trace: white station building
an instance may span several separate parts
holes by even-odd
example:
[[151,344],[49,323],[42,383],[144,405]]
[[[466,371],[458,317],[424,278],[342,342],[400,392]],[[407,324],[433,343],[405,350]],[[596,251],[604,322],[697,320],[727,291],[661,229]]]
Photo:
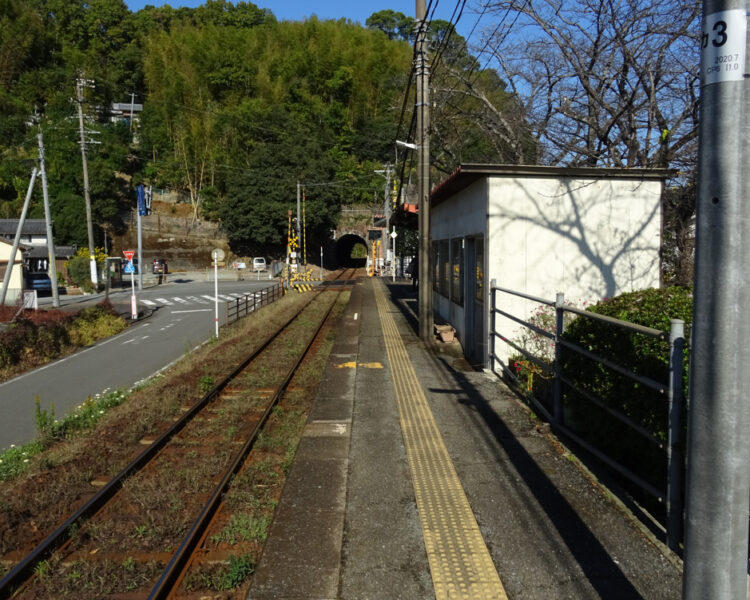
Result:
[[[461,166],[432,191],[430,215],[432,247],[433,307],[437,318],[452,324],[471,364],[487,367],[490,353],[504,360],[510,353],[510,346],[493,336],[495,346],[489,351],[490,282],[494,280],[497,286],[554,301],[557,292],[576,303],[595,302],[621,293],[660,286],[661,203],[665,180],[672,174],[666,170],[612,169],[470,164]],[[529,302],[511,297],[504,299],[503,310],[524,318],[530,315]],[[506,330],[519,327],[514,323],[497,324]]]

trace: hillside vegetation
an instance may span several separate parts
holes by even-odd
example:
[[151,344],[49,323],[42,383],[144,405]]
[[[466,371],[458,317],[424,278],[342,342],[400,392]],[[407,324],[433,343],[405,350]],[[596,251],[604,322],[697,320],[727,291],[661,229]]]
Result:
[[[88,140],[89,177],[97,245],[102,245],[104,231],[114,236],[124,231],[123,208],[134,205],[134,186],[143,183],[180,192],[191,205],[193,218],[220,221],[233,250],[242,255],[282,253],[287,229],[287,211],[296,208],[297,181],[304,185],[308,242],[315,245],[329,235],[343,203],[382,201],[384,179],[373,172],[394,160],[394,139],[410,139],[414,86],[409,86],[412,57],[413,20],[390,10],[374,14],[367,27],[345,21],[278,22],[271,11],[247,2],[208,1],[198,8],[147,7],[132,14],[121,0],[0,0],[0,153],[0,218],[19,216],[40,131],[44,134],[51,203],[57,243],[87,243],[76,98],[76,79],[89,80],[82,93]],[[482,127],[482,109],[474,95],[455,93],[461,82],[433,80],[434,86],[453,87],[453,103],[442,103],[442,119],[432,132],[434,168],[449,173],[459,161],[512,162],[534,151],[527,130],[519,119],[516,138],[492,137]],[[471,85],[501,109],[513,109],[514,100],[494,71],[481,69],[449,22],[433,21],[430,36],[433,49],[454,73],[471,74]],[[113,102],[130,103],[131,98],[144,108],[136,123],[110,123],[109,108]],[[42,217],[41,186],[37,185],[30,216]],[[28,124],[36,109],[39,127]]]

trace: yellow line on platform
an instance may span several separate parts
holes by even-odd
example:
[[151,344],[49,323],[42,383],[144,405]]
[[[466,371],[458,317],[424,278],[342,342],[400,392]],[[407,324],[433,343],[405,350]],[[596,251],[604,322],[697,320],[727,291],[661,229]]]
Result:
[[507,596],[435,421],[395,323],[390,313],[380,280],[373,280],[377,306],[392,374],[404,441],[411,471],[414,490],[437,600],[507,600]]

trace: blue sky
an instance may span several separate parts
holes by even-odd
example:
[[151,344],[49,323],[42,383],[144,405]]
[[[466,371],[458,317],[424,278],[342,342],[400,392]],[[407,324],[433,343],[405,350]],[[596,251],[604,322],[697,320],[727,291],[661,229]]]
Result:
[[[301,20],[314,14],[321,19],[338,19],[344,17],[356,22],[363,24],[372,13],[389,8],[403,13],[409,16],[415,16],[415,1],[396,0],[392,2],[385,2],[377,0],[325,0],[316,2],[307,0],[252,0],[258,7],[270,9],[279,20]],[[189,7],[195,7],[203,4],[204,0],[175,0],[165,2],[161,0],[125,0],[125,4],[134,12],[148,4],[157,6],[168,4],[174,8],[182,6]],[[449,20],[456,5],[455,0],[443,0],[438,6],[434,17]],[[475,18],[466,10],[458,27],[459,32],[474,22]]]

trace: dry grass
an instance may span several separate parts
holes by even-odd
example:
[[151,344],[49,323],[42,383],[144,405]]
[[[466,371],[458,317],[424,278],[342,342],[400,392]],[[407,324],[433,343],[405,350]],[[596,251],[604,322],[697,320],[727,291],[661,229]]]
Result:
[[295,294],[287,296],[225,329],[220,342],[207,345],[187,356],[164,374],[146,383],[128,396],[127,400],[104,416],[93,431],[81,438],[63,441],[31,459],[28,471],[13,479],[0,483],[0,548],[4,553],[29,543],[38,543],[83,498],[88,497],[96,490],[89,484],[94,477],[110,477],[119,471],[142,449],[138,441],[148,435],[157,435],[169,427],[182,406],[193,405],[202,395],[199,382],[200,373],[211,372],[217,380],[229,374],[232,368],[301,308],[308,300],[307,296]]
[[[143,448],[138,442],[145,436],[154,437],[170,426],[183,407],[194,404],[205,392],[206,376],[218,381],[272,334],[307,302],[310,296],[290,295],[226,329],[220,341],[202,347],[162,375],[143,385],[101,420],[94,431],[84,438],[63,442],[35,458],[30,472],[12,481],[0,483],[0,535],[3,553],[40,539],[92,492],[91,478],[115,474]],[[253,464],[236,477],[225,501],[235,515],[213,534],[209,545],[225,547],[237,544],[235,561],[197,571],[186,581],[189,589],[226,590],[238,585],[252,573],[295,451],[332,344],[333,332],[325,342],[318,343],[280,406],[273,413]],[[135,475],[125,485],[121,510],[117,517],[94,519],[77,532],[72,547],[83,548],[93,544],[103,552],[121,550],[125,539],[134,552],[170,552],[181,539],[192,520],[180,499],[186,490],[195,497],[206,496],[215,484],[214,479],[234,449],[235,442],[225,444],[225,455],[206,456],[201,448],[199,436],[216,435],[230,441],[242,413],[247,411],[253,396],[240,396],[222,403],[196,430],[195,438],[180,441],[180,459],[167,480],[156,481],[145,475]],[[57,586],[65,594],[77,589],[76,597],[86,598],[134,590],[150,570],[141,564],[119,564],[100,561],[93,565],[46,565],[47,575],[34,588]],[[281,357],[302,342],[304,325],[297,324],[285,339],[275,343],[276,359],[256,371],[255,385],[272,385],[278,376]],[[35,524],[38,539],[28,534],[29,523]],[[348,294],[335,311],[341,314],[348,300]],[[312,311],[323,313],[325,306],[314,306]],[[23,499],[35,498],[31,506]],[[104,584],[105,575],[114,581]]]

